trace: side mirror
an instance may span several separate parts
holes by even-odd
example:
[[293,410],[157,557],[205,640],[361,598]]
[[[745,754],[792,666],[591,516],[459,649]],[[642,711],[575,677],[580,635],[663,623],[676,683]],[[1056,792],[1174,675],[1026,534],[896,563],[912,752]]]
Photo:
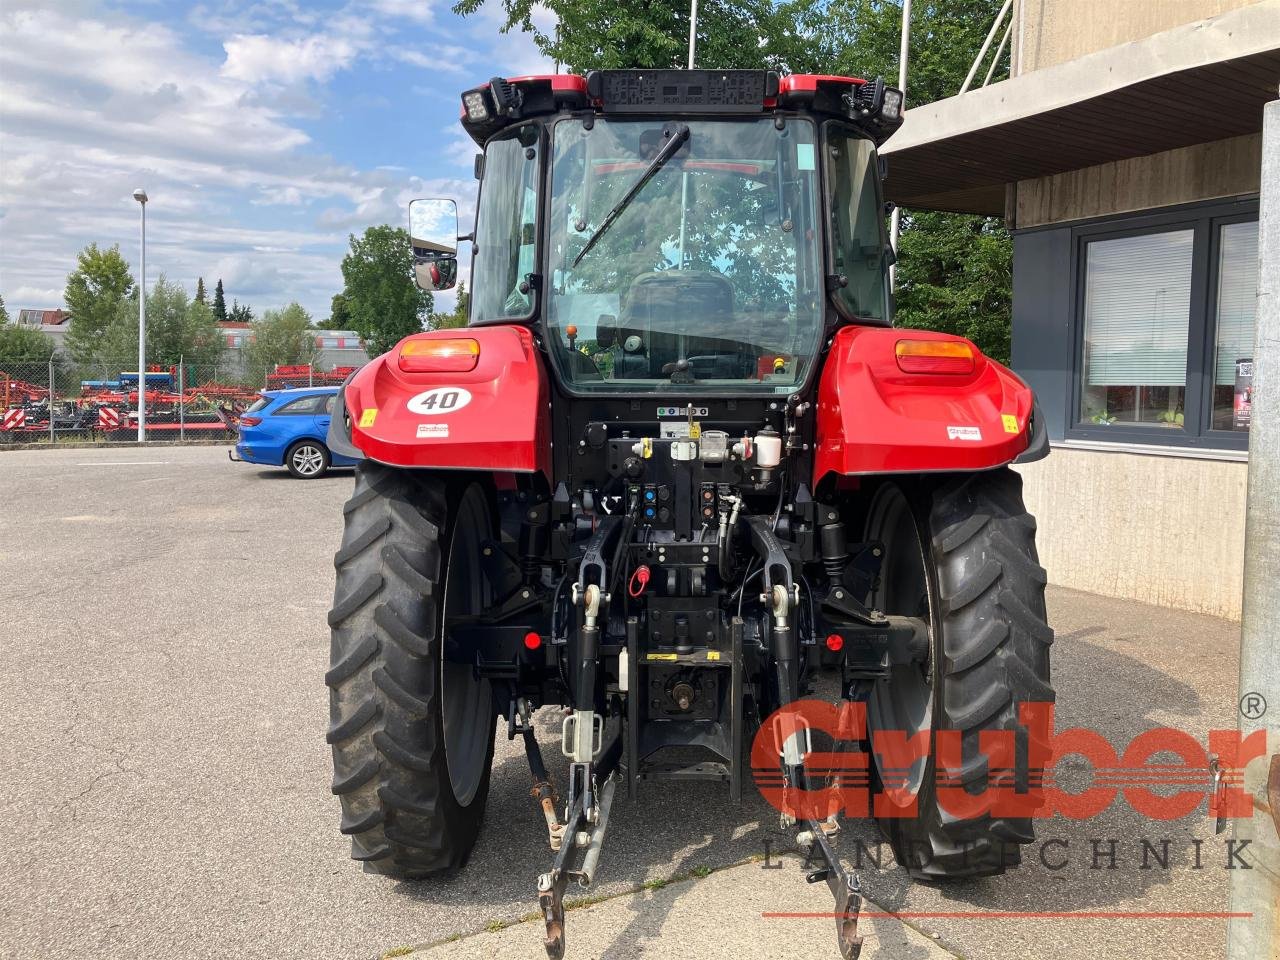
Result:
[[458,225],[456,202],[449,199],[417,199],[410,202],[410,234],[416,283],[422,290],[435,291],[451,289],[457,283],[457,259]]
[[458,263],[456,258],[428,261],[417,261],[414,265],[415,282],[419,288],[429,292],[447,290],[451,289],[456,285]]

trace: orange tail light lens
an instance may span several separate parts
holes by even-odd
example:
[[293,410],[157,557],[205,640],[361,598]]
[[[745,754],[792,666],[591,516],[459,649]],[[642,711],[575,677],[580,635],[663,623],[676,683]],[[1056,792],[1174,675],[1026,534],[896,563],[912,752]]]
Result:
[[401,371],[419,373],[445,373],[468,372],[476,367],[481,348],[477,340],[470,338],[452,338],[448,339],[424,338],[407,340],[401,348],[398,363]]
[[897,364],[904,373],[963,374],[971,373],[975,366],[974,351],[970,345],[962,342],[941,340],[899,340],[895,348]]

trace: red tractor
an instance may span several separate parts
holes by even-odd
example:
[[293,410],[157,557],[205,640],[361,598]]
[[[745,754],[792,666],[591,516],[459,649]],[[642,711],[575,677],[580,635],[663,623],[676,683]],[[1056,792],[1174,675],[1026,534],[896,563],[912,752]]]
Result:
[[[462,94],[462,124],[483,151],[475,232],[460,238],[453,201],[415,201],[409,213],[419,284],[445,290],[456,280],[458,240],[472,243],[470,327],[414,334],[346,380],[329,447],[362,460],[346,513],[332,613],[331,743],[344,832],[367,871],[412,879],[462,868],[477,837],[489,785],[497,716],[524,741],[554,863],[536,882],[549,956],[563,956],[565,884],[595,876],[617,784],[633,796],[646,781],[715,779],[739,798],[746,770],[773,786],[799,844],[833,893],[841,955],[858,955],[859,883],[834,852],[842,793],[856,788],[805,769],[813,738],[796,708],[824,666],[839,668],[843,704],[865,715],[863,786],[899,863],[917,877],[938,880],[1000,874],[1032,838],[1030,811],[957,815],[939,800],[945,784],[973,793],[997,781],[1034,800],[1040,769],[1020,703],[1052,701],[1044,580],[1014,464],[1044,457],[1048,441],[1029,387],[962,337],[894,328],[879,146],[901,123],[902,94],[878,81],[757,71],[622,70],[495,80]],[[558,746],[570,763],[562,790],[550,784],[530,715],[544,705],[563,710]],[[871,749],[877,734],[896,731],[931,748],[944,730],[961,744],[950,758]],[[990,732],[1002,732],[1017,754],[989,760]],[[786,719],[772,752],[758,744]],[[820,811],[796,798],[832,798]]]

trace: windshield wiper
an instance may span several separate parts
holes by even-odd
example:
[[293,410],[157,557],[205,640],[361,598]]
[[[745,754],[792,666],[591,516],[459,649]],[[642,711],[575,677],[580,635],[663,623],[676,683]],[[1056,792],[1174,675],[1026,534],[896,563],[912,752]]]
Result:
[[678,123],[664,129],[664,133],[668,134],[667,142],[659,149],[637,180],[607,214],[574,260],[572,266],[576,267],[600,238],[645,185],[661,168],[689,140],[690,130],[686,124]]

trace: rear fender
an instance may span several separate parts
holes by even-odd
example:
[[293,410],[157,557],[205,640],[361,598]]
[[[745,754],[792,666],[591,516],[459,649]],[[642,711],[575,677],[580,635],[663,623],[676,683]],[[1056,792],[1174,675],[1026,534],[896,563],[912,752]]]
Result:
[[[490,326],[417,333],[354,373],[339,392],[344,417],[331,420],[330,448],[345,455],[405,467],[550,474],[550,426],[548,378],[529,329],[519,326]],[[472,338],[481,345],[476,368],[464,373],[410,373],[399,368],[400,352],[409,339],[451,339]]]
[[976,358],[971,374],[905,373],[899,368],[894,349],[899,340],[944,340],[969,343],[961,338],[931,331],[849,326],[837,332],[820,378],[816,424],[815,486],[830,476],[984,470],[1044,456],[1043,423],[1036,422],[1037,444],[1031,445],[1034,401],[1031,389],[1009,369],[983,355],[970,343]]

